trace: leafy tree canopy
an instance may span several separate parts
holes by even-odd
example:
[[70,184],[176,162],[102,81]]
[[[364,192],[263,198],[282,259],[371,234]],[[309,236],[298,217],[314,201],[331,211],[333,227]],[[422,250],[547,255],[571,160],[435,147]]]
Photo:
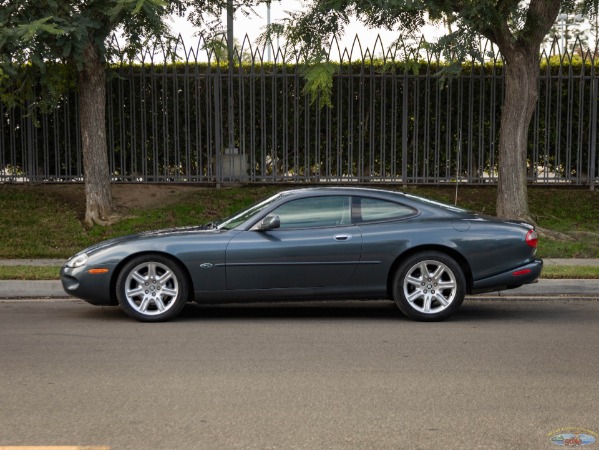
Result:
[[[37,82],[42,88],[37,99],[40,105],[51,105],[69,84],[75,71],[81,71],[85,62],[84,53],[86,48],[93,44],[103,59],[115,51],[132,52],[144,45],[148,39],[168,34],[168,29],[163,19],[168,14],[182,8],[179,2],[166,3],[161,0],[62,1],[50,0],[41,1],[31,0],[1,0],[0,5],[0,69],[4,86],[0,85],[0,91],[3,95],[2,100],[6,103],[12,104],[33,98]],[[108,36],[118,29],[123,37],[123,49],[109,45]],[[66,62],[71,69],[69,74],[62,65],[58,69],[57,62]],[[23,70],[24,65],[29,69],[15,77],[17,70]]]
[[546,30],[554,21],[558,11],[576,11],[589,16],[597,15],[598,0],[551,0],[541,1],[499,0],[311,0],[306,10],[294,13],[282,23],[273,26],[273,32],[284,33],[291,48],[296,48],[307,62],[320,62],[326,60],[330,41],[333,36],[339,37],[352,17],[356,17],[366,25],[375,28],[380,27],[397,31],[398,38],[420,37],[420,30],[426,21],[441,24],[451,24],[450,31],[434,45],[443,50],[448,60],[460,60],[471,54],[480,56],[478,44],[481,37],[485,37],[506,50],[541,42],[546,34]]
[[[213,34],[222,33],[221,15],[228,4],[227,0],[179,0],[166,2],[162,0],[81,0],[61,1],[57,0],[0,0],[0,100],[7,104],[12,105],[36,98],[35,106],[49,106],[54,105],[66,87],[72,85],[75,73],[82,70],[85,63],[85,51],[91,44],[96,48],[102,61],[119,54],[132,55],[151,41],[160,40],[171,45],[175,39],[166,19],[174,14],[183,15],[188,12],[193,23]],[[259,0],[236,0],[231,3],[235,10],[247,14]],[[56,67],[58,62],[67,63],[71,70],[66,74],[64,66]],[[116,31],[121,37],[118,43],[110,38]],[[22,73],[24,66],[29,69]]]

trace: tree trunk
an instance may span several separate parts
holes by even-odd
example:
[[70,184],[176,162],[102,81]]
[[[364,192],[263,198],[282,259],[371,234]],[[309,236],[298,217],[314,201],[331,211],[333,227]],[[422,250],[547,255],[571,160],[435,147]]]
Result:
[[95,223],[104,224],[109,223],[114,214],[114,205],[111,191],[107,152],[105,113],[106,93],[106,74],[104,65],[100,58],[98,49],[95,44],[89,44],[85,50],[83,69],[78,73],[79,95],[79,113],[82,144],[86,202],[85,222],[89,225]]
[[561,4],[561,0],[530,0],[525,23],[520,32],[520,37],[516,38],[511,32],[507,20],[493,29],[487,30],[489,38],[498,45],[499,49],[505,60],[506,90],[502,111],[499,144],[499,182],[497,200],[497,216],[505,218],[518,219],[534,223],[529,211],[528,205],[526,176],[528,163],[534,164],[534,161],[527,161],[528,131],[538,96],[539,61],[540,45],[557,17]]
[[538,96],[538,88],[539,66],[538,51],[526,50],[520,48],[508,53],[502,52],[506,60],[506,88],[505,97],[502,109],[499,143],[499,180],[497,200],[497,215],[502,218],[519,219],[534,223],[529,211],[527,193],[527,155],[528,131]]

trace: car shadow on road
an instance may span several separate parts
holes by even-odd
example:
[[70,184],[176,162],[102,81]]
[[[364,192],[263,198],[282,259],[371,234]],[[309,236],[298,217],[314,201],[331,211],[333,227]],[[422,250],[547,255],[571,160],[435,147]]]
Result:
[[465,300],[461,308],[455,316],[449,320],[456,321],[496,321],[500,320],[553,323],[559,323],[570,320],[583,321],[597,321],[599,317],[599,302],[592,300],[571,300],[565,299],[561,300],[527,299],[526,300],[507,298],[499,300],[478,299],[474,297]]
[[[404,322],[412,322],[401,314],[393,302],[384,300],[379,301],[353,301],[287,302],[205,305],[189,303],[174,321],[179,322],[230,321],[263,320],[349,320],[370,320]],[[565,320],[599,321],[599,301],[576,301],[560,300],[550,301],[498,300],[480,300],[473,298],[465,301],[457,313],[441,323],[512,321],[559,323]],[[104,307],[100,308],[86,308],[84,314],[91,320],[110,320],[127,321],[132,320],[119,307]]]
[[209,320],[235,320],[276,319],[298,320],[315,319],[338,320],[354,319],[358,320],[363,319],[392,320],[403,319],[407,320],[397,309],[393,302],[383,300],[381,301],[340,301],[306,302],[291,302],[232,304],[210,305],[188,304],[177,319],[182,321]]
[[[304,320],[308,319],[327,320],[376,320],[412,322],[403,315],[391,301],[331,301],[325,302],[265,303],[255,304],[206,305],[188,304],[177,319],[182,321],[271,319]],[[560,322],[571,319],[596,321],[599,317],[599,302],[593,302],[592,312],[585,308],[585,314],[581,317],[581,310],[586,302],[565,300],[557,301],[539,301],[485,300],[467,299],[456,314],[449,318],[444,323],[478,322],[516,320],[531,322]]]

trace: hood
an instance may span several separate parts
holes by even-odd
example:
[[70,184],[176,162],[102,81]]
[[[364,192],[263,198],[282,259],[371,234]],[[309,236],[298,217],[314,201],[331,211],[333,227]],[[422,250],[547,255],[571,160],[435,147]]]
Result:
[[93,245],[85,249],[79,253],[84,253],[91,254],[103,249],[128,241],[132,241],[156,237],[161,237],[185,234],[190,233],[210,233],[212,234],[221,232],[220,230],[207,226],[192,226],[188,227],[181,227],[157,230],[147,231],[134,234],[121,236],[103,241]]
[[137,237],[142,238],[146,237],[163,236],[191,233],[206,232],[217,232],[220,231],[210,226],[190,226],[188,227],[180,227],[157,230],[146,231],[134,235],[130,235],[129,238],[133,238]]

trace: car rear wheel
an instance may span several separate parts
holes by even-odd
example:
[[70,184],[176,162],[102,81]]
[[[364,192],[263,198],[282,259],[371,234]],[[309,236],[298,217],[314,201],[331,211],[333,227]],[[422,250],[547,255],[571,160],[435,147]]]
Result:
[[159,255],[142,255],[131,260],[124,266],[119,275],[116,283],[117,299],[122,309],[130,316],[140,321],[149,322],[165,321],[173,318],[184,308],[188,294],[188,284],[185,274],[177,263],[169,258]]
[[443,253],[431,251],[417,254],[410,257],[400,265],[394,277],[393,290],[393,296],[396,303],[401,312],[411,319],[422,321],[437,321],[445,319],[457,311],[463,302],[466,286],[466,281],[462,269],[453,259]]

